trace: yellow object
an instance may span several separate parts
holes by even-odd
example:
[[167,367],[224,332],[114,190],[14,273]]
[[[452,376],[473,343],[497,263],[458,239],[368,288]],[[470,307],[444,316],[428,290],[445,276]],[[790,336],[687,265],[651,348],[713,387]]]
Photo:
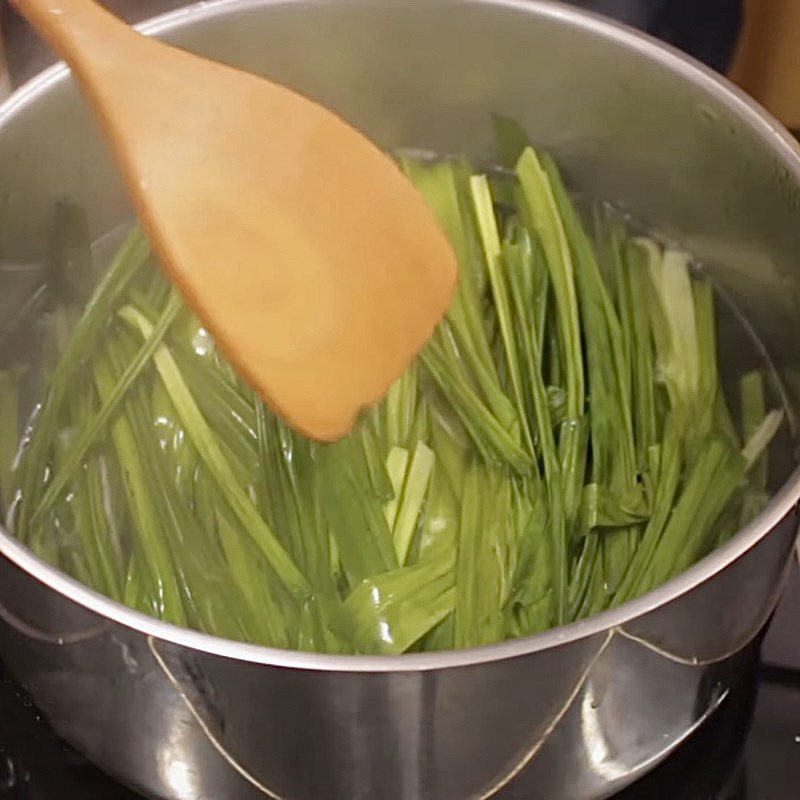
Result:
[[800,0],[746,0],[744,29],[730,74],[731,78],[789,127],[800,128]]
[[287,422],[313,438],[334,439],[348,432],[361,408],[378,400],[424,345],[449,304],[457,274],[455,255],[424,200],[389,157],[333,113],[286,88],[142,36],[90,0],[14,0],[20,11],[70,64],[113,149],[131,197],[163,267],[237,369]]

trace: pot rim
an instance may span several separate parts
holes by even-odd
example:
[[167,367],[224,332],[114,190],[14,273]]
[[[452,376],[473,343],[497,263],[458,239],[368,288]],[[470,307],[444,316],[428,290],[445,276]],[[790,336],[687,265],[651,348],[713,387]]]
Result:
[[[93,590],[40,559],[0,525],[0,554],[37,580],[81,606],[109,620],[156,639],[227,658],[270,666],[308,670],[364,673],[413,672],[469,666],[523,656],[580,640],[621,626],[667,604],[718,574],[756,545],[794,510],[800,498],[800,469],[798,465],[761,513],[725,544],[670,581],[633,600],[582,620],[532,635],[475,648],[394,656],[334,655],[278,649],[229,640],[168,623],[138,612]],[[647,57],[680,78],[695,83],[747,124],[780,158],[792,177],[800,184],[800,147],[783,126],[755,101],[724,78],[691,57],[643,33],[599,15],[549,0],[460,0],[467,3],[485,5],[560,21]],[[204,0],[153,18],[136,27],[149,35],[167,34],[193,22],[226,16],[230,11],[304,1],[290,0]],[[0,108],[0,128],[53,87],[69,79],[69,69],[60,62],[47,69],[17,90]],[[448,4],[456,0],[427,0]]]

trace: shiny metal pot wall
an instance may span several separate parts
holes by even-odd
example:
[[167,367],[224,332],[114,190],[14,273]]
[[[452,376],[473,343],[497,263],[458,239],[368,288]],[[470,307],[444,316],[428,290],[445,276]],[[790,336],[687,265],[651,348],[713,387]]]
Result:
[[[157,622],[103,599],[37,560],[11,538],[0,532],[0,654],[61,734],[110,772],[153,796],[168,798],[335,800],[506,798],[600,798],[624,786],[667,754],[722,701],[744,648],[763,626],[776,602],[795,534],[796,472],[757,521],[727,545],[671,583],[619,609],[563,629],[478,650],[391,658],[325,656],[273,651],[215,639]],[[190,49],[272,76],[332,106],[387,147],[406,146],[491,158],[490,112],[514,115],[563,163],[572,185],[626,208],[644,225],[688,247],[706,261],[718,282],[746,309],[781,371],[789,377],[798,360],[800,317],[795,304],[800,284],[800,157],[786,134],[734,90],[649,40],[557,4],[508,0],[298,0],[282,2],[234,1],[202,4],[153,23],[149,30]],[[51,200],[65,194],[88,207],[98,236],[129,214],[117,177],[66,72],[57,68],[17,94],[0,112],[0,253],[19,262],[39,256]]]

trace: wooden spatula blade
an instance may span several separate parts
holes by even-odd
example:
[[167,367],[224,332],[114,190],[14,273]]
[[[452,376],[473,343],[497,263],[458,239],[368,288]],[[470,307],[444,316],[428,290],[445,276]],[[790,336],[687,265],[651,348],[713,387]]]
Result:
[[[135,189],[138,209],[160,258],[194,310],[208,326],[230,360],[283,417],[306,434],[323,439],[335,438],[348,431],[362,406],[378,400],[423,346],[447,307],[457,274],[453,252],[424,202],[390,159],[332,114],[279,86],[214,65],[202,64],[175,51],[187,86],[213,70],[219,117],[209,118],[206,103],[193,91],[181,100],[182,121],[192,132],[190,145],[181,129],[173,130],[174,141],[143,151],[135,143],[151,140],[170,127],[152,111],[156,98],[142,97],[141,132],[122,153],[129,175],[141,178]],[[154,74],[149,91],[159,92]],[[247,115],[235,113],[246,105]]]

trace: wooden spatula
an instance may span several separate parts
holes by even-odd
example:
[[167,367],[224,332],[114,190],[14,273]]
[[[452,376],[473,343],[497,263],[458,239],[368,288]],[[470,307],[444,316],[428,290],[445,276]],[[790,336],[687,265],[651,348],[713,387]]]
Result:
[[362,406],[376,401],[422,347],[447,307],[458,274],[454,254],[423,200],[389,157],[335,114],[284,87],[142,36],[90,0],[15,0],[15,5],[69,65],[99,119],[125,177],[127,188],[162,265],[237,369],[282,417],[302,432],[317,439],[334,439],[348,432]]

